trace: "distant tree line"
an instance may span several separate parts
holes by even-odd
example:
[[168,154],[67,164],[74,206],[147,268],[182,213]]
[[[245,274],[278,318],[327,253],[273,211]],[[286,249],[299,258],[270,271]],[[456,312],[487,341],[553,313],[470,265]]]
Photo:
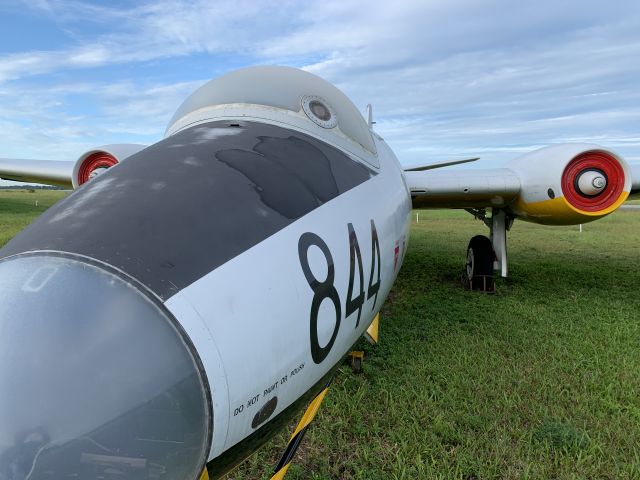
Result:
[[64,187],[55,186],[41,185],[30,185],[26,184],[24,185],[20,185],[0,186],[0,190],[64,190]]

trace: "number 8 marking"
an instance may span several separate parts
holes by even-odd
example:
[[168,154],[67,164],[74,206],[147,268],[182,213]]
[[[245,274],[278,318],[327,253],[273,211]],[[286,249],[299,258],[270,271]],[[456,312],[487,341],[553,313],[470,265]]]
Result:
[[[316,234],[310,232],[306,232],[299,238],[298,250],[301,266],[307,281],[314,293],[310,313],[310,336],[311,352],[313,360],[316,364],[321,363],[328,355],[338,334],[341,318],[341,312],[340,299],[337,291],[334,285],[335,273],[335,269],[332,256],[328,247],[324,241]],[[335,325],[331,338],[326,346],[320,347],[318,336],[318,316],[321,303],[328,297],[333,302],[336,315]],[[323,253],[327,264],[327,278],[322,282],[318,281],[313,274],[309,264],[308,254],[309,248],[313,245],[317,246]]]

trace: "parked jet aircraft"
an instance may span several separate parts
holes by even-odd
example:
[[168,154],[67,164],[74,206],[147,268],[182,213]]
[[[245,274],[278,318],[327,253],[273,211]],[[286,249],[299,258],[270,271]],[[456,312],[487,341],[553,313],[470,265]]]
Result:
[[193,480],[219,477],[265,442],[300,407],[316,396],[283,458],[275,478],[282,477],[334,371],[354,343],[372,325],[399,272],[407,246],[411,207],[464,208],[486,221],[491,235],[474,237],[468,246],[467,275],[472,285],[486,284],[495,267],[507,276],[507,233],[514,219],[552,225],[585,223],[609,214],[640,189],[640,170],[607,148],[589,144],[556,145],[529,153],[498,169],[438,170],[452,162],[403,169],[386,142],[372,130],[371,110],[366,120],[340,90],[309,72],[283,67],[253,67],[230,73],[203,85],[182,104],[169,123],[164,139],[152,145],[111,145],[86,151],[74,162],[0,159],[1,178],[73,187],[76,191],[52,207],[0,251],[0,480],[131,479]]

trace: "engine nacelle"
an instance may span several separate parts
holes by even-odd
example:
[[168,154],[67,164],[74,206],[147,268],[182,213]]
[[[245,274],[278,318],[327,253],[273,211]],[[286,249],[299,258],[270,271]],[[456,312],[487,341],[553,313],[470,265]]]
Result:
[[134,144],[112,144],[99,147],[86,152],[80,156],[76,162],[73,170],[72,179],[73,188],[75,189],[101,173],[134,154],[144,149],[148,145]]
[[524,220],[547,225],[567,225],[585,223],[595,220],[615,211],[627,198],[631,189],[631,169],[620,156],[608,149],[592,144],[562,144],[539,149],[514,160],[507,166],[517,174],[521,182],[520,194],[510,208]]

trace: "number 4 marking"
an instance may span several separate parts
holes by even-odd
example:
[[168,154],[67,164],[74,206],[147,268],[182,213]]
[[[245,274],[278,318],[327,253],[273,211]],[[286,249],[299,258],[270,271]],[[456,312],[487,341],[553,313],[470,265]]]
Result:
[[[376,228],[373,219],[371,219],[371,227],[372,249],[372,257],[370,277],[367,296],[368,299],[375,295],[375,299],[372,308],[374,311],[377,300],[379,288],[380,288],[380,278],[381,274],[380,269],[381,267],[379,242]],[[377,264],[377,279],[375,285],[373,282],[374,272],[376,269]]]
[[[350,222],[348,225],[350,249],[350,270],[349,281],[345,311],[346,309],[345,318],[350,316],[357,309],[358,313],[356,324],[357,328],[360,321],[363,303],[365,299],[363,266],[361,253],[356,234],[352,224]],[[355,263],[357,257],[359,280],[359,287],[360,293],[356,298],[352,298],[354,284],[355,270]]]
[[[350,316],[353,312],[358,311],[357,321],[355,327],[359,326],[363,304],[365,300],[364,293],[364,279],[362,257],[356,234],[352,224],[348,223],[350,251],[350,268],[349,281],[345,311],[345,318]],[[377,300],[380,284],[380,252],[378,236],[374,221],[371,219],[371,231],[372,245],[371,266],[369,283],[367,291],[367,300],[375,296],[372,308],[374,311]],[[355,270],[356,259],[358,264],[359,284],[359,295],[353,298],[353,294],[356,268]],[[374,275],[377,272],[376,280],[374,284]]]
[[[334,284],[335,278],[335,268],[330,250],[326,243],[317,234],[306,232],[300,236],[298,243],[298,253],[301,266],[305,277],[314,294],[310,310],[310,343],[312,359],[316,364],[320,364],[328,355],[337,337],[341,321],[341,301],[340,296]],[[365,301],[364,290],[364,272],[361,252],[353,225],[349,222],[348,227],[350,251],[350,270],[345,319],[357,309],[358,313],[356,328],[359,326],[363,305]],[[375,296],[372,309],[375,310],[380,286],[381,268],[379,240],[374,221],[371,219],[371,243],[372,247],[370,277],[367,292],[367,300]],[[321,303],[327,298],[333,303],[335,311],[335,322],[331,337],[325,346],[320,345],[318,330],[318,319]],[[319,248],[323,255],[327,266],[327,277],[323,280],[315,278],[310,266],[308,254],[311,246]],[[354,287],[356,267],[356,260],[358,265],[359,287],[358,297],[352,298]],[[377,271],[376,279],[374,284],[374,275]]]

